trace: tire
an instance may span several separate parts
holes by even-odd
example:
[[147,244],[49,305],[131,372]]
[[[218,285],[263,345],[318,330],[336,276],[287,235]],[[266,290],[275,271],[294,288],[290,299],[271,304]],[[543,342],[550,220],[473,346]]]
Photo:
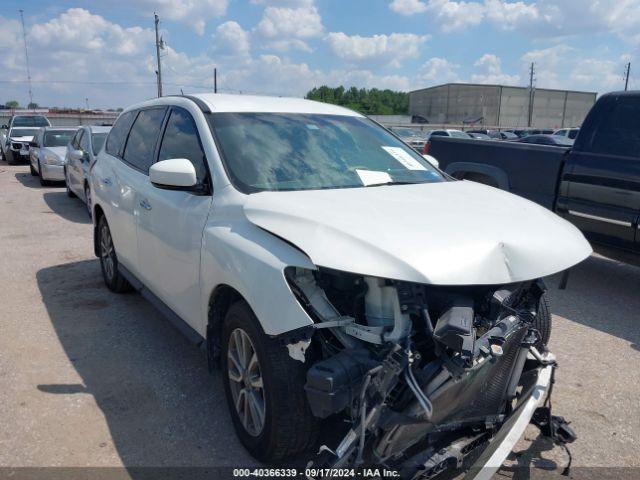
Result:
[[32,164],[30,160],[29,164],[30,170],[30,174],[33,176],[38,176],[38,172],[34,169]]
[[535,345],[538,350],[544,349],[547,345],[550,339],[552,328],[552,318],[546,293],[540,297],[537,314],[535,318],[534,325],[540,334],[541,338]]
[[5,159],[9,165],[16,165],[15,157],[11,151],[7,151],[6,156],[5,154]]
[[88,184],[85,184],[84,190],[85,200],[85,206],[86,206],[89,217],[89,218],[93,218],[92,217],[91,192]]
[[48,180],[44,179],[43,175],[40,161],[38,161],[38,168],[40,185],[43,186],[49,186],[50,184],[50,182]]
[[[273,462],[307,451],[314,446],[318,435],[319,421],[312,415],[303,389],[306,379],[307,365],[290,358],[287,349],[280,343],[264,334],[257,319],[246,302],[238,301],[231,306],[225,318],[222,336],[222,379],[230,413],[237,434],[241,442],[254,457],[262,461]],[[233,366],[234,347],[245,334],[257,360],[257,368],[249,371],[260,375],[262,388],[253,386],[248,374],[243,375],[241,381],[233,381],[232,377],[238,377],[238,369]],[[240,409],[236,409],[236,400],[240,397],[247,399],[250,394],[263,399],[263,424],[261,429],[251,428],[255,416],[247,415],[249,427],[245,426],[239,410],[245,411],[248,404],[241,401]],[[244,394],[238,393],[240,389],[246,390]],[[240,357],[236,356],[237,362],[242,363]],[[259,409],[260,401],[255,404]]]
[[101,216],[97,229],[98,241],[98,247],[101,269],[104,281],[107,287],[112,291],[116,293],[125,293],[132,290],[132,286],[121,273],[118,269],[118,260],[108,224],[105,217]]
[[71,190],[69,186],[69,182],[66,168],[64,170],[65,181],[66,193],[69,198],[75,198],[76,196],[76,194]]

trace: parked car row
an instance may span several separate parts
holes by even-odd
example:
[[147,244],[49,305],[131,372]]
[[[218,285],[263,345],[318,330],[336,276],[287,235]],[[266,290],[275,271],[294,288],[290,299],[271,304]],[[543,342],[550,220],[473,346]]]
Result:
[[[218,365],[232,420],[241,443],[259,460],[275,462],[307,452],[319,452],[312,464],[319,468],[354,469],[365,462],[401,472],[401,478],[421,478],[426,471],[438,474],[476,461],[471,470],[488,478],[506,458],[530,421],[543,418],[549,435],[566,443],[576,438],[563,418],[539,411],[552,383],[556,361],[547,348],[552,325],[542,277],[567,269],[589,256],[591,248],[576,227],[532,202],[488,186],[453,180],[395,135],[359,113],[337,106],[300,99],[214,94],[153,99],[124,109],[109,133],[85,126],[70,136],[63,167],[69,193],[82,194],[84,181],[90,186],[83,194],[92,213],[95,250],[106,286],[117,294],[137,289],[205,352],[211,367]],[[43,159],[67,133],[46,126],[36,147],[39,173],[44,173]],[[337,443],[318,449],[320,424],[335,418]],[[431,136],[472,138],[455,130],[431,131]]]

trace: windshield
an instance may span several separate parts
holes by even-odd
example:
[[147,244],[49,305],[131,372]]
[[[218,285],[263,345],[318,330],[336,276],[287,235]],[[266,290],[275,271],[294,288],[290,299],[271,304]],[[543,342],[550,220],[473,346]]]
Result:
[[92,145],[93,155],[97,155],[104,143],[107,136],[107,132],[104,132],[100,133],[93,133],[91,139],[92,137]]
[[13,121],[13,127],[37,127],[48,126],[50,125],[46,117],[40,116],[23,116],[19,117],[15,117]]
[[44,139],[43,143],[45,147],[62,147],[67,145],[75,131],[69,130],[50,130],[45,132]]
[[361,187],[374,184],[439,182],[445,180],[443,176],[417,153],[384,129],[366,118],[336,115],[261,113],[214,113],[209,115],[210,125],[221,151],[225,167],[236,188],[245,193],[267,190],[299,190]]
[[9,137],[17,137],[30,136],[34,136],[38,133],[39,129],[37,128],[12,128],[11,133],[10,131]]

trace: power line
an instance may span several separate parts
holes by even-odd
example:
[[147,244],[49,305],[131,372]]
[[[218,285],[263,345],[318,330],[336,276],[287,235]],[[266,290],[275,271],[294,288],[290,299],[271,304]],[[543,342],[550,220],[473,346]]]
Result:
[[24,46],[26,63],[27,75],[28,89],[30,104],[33,104],[33,97],[32,93],[31,80],[29,60],[28,50],[27,45],[25,24],[24,23],[23,11],[21,8],[19,11],[21,20],[23,37]]

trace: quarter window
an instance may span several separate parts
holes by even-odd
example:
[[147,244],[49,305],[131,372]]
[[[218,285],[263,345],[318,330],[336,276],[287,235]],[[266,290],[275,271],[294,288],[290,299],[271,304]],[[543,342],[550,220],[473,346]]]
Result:
[[106,152],[115,156],[121,156],[126,138],[135,117],[135,112],[130,111],[124,113],[119,116],[110,132],[106,145]]
[[165,108],[153,108],[140,111],[131,129],[125,148],[123,158],[129,164],[147,174],[150,167],[154,161],[155,148],[158,136],[165,114]]
[[207,171],[205,162],[206,158],[200,143],[195,122],[189,113],[181,109],[173,109],[169,118],[162,141],[159,156],[159,161],[174,158],[185,158],[191,161],[195,168],[197,174],[198,182],[201,183],[206,177]]

